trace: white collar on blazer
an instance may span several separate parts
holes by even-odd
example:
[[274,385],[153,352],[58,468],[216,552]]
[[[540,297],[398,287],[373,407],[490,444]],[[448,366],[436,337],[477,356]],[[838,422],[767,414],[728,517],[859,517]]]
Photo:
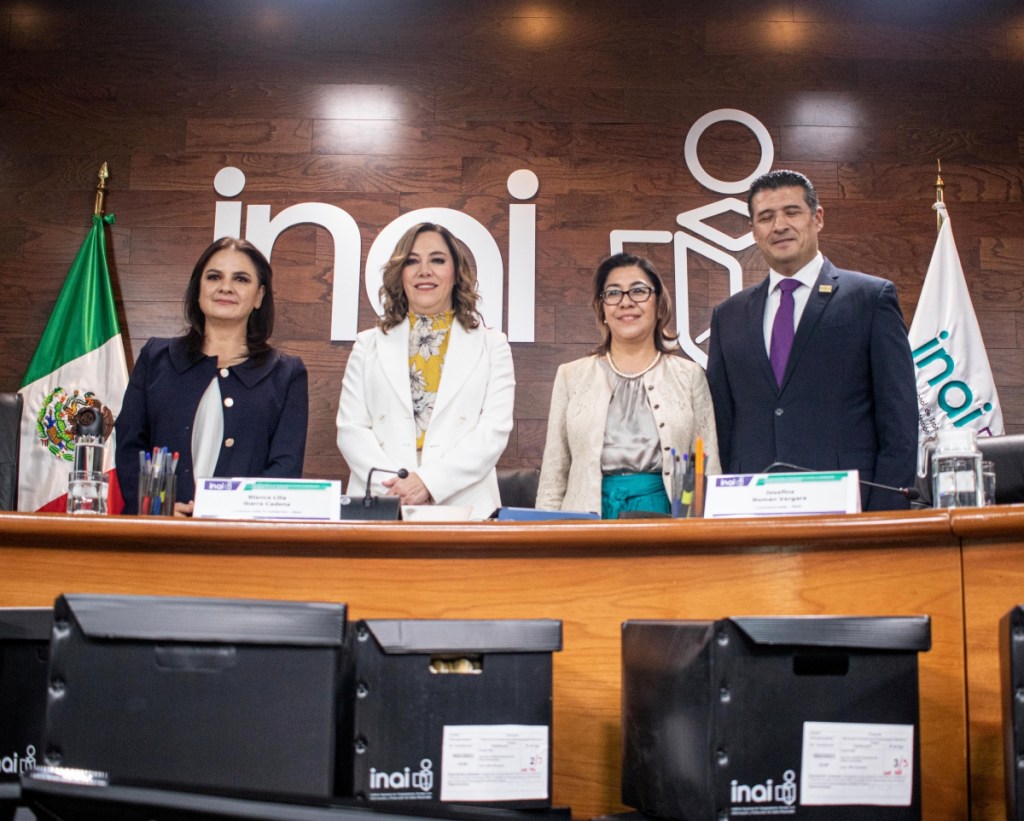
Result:
[[[471,333],[466,331],[456,319],[453,323],[433,415],[439,413],[456,395],[473,370],[483,351],[485,334],[482,326]],[[384,373],[393,389],[411,413],[412,404],[409,380],[409,356],[408,351],[410,326],[407,320],[385,333],[379,333],[378,345]]]

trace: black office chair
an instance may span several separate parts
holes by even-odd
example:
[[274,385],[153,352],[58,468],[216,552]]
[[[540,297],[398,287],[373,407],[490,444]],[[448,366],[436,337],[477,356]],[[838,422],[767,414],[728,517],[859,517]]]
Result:
[[[993,462],[996,478],[996,489],[995,500],[996,504],[1008,504],[1024,502],[1024,433],[1000,436],[982,437],[977,438],[977,446],[984,460]],[[927,469],[926,476],[918,480],[917,487],[921,493],[921,503],[928,507],[932,505],[931,465],[931,447],[927,453]]]
[[502,507],[535,508],[539,481],[539,468],[497,468],[497,475]]
[[22,411],[22,396],[17,393],[0,393],[0,510],[16,510],[17,503],[20,439],[20,427]]
[[993,462],[996,476],[996,489],[995,500],[997,504],[1006,504],[1024,502],[1024,435],[1020,434],[978,438],[977,443],[984,460]]

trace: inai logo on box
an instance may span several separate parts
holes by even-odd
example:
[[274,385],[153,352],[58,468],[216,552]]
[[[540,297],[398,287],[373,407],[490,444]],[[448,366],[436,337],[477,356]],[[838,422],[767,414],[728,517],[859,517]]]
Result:
[[[379,771],[375,768],[370,768],[370,789],[374,791],[387,791],[386,798],[410,797],[429,797],[433,784],[432,760],[426,758],[420,761],[420,770],[414,773],[408,766],[399,771],[389,772]],[[410,791],[429,794],[425,796],[420,795],[410,796],[402,794]]]
[[731,815],[749,815],[770,814],[774,815],[795,814],[795,805],[797,797],[796,772],[790,768],[783,773],[783,783],[774,783],[772,779],[768,779],[762,784],[739,784],[737,780],[731,780],[730,800],[733,805]]
[[17,752],[12,753],[11,755],[0,758],[0,773],[7,774],[17,774],[24,773],[32,769],[36,766],[35,753],[36,751],[34,746],[30,744],[26,747],[24,756],[20,758]]

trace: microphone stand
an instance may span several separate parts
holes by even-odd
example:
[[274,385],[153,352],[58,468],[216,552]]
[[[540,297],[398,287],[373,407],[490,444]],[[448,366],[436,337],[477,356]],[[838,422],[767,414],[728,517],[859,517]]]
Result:
[[401,479],[407,478],[409,474],[408,470],[404,468],[394,470],[372,467],[367,474],[366,489],[365,495],[362,501],[363,507],[368,508],[372,507],[374,503],[374,498],[372,492],[372,477],[375,472],[386,473],[395,475]]
[[[899,494],[910,501],[920,500],[921,492],[915,487],[897,487],[858,478],[859,483],[866,486]],[[777,468],[795,472],[827,472],[783,462],[777,461],[767,466],[761,473],[773,473]]]

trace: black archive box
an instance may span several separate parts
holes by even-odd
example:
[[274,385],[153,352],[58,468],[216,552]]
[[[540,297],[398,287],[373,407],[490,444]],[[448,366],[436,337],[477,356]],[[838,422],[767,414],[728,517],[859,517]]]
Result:
[[1024,764],[1024,607],[1016,606],[1001,619],[999,627],[1002,716],[1004,747],[1004,765],[1007,818],[1013,821],[1024,818],[1024,776],[1020,773]]
[[930,649],[930,618],[922,617],[739,617],[714,621],[627,621],[623,626],[623,742],[622,801],[646,813],[680,821],[708,821],[781,815],[818,821],[901,821],[920,818],[918,652]]
[[32,767],[41,756],[44,719],[46,706],[48,651],[53,618],[51,608],[0,608],[0,782],[17,781],[19,774]]
[[266,798],[327,800],[350,789],[348,762],[336,761],[337,740],[347,736],[349,672],[344,642],[346,607],[342,604],[135,596],[64,595],[55,604],[45,736],[45,764],[101,772],[115,783]]
[[20,795],[19,776],[34,767],[41,758],[47,687],[48,648],[52,624],[52,608],[0,608],[0,819],[11,817]]
[[355,675],[353,785],[356,798],[371,801],[439,801],[518,809],[550,807],[551,795],[552,653],[561,649],[561,621],[550,620],[370,620],[358,622],[350,633]]

